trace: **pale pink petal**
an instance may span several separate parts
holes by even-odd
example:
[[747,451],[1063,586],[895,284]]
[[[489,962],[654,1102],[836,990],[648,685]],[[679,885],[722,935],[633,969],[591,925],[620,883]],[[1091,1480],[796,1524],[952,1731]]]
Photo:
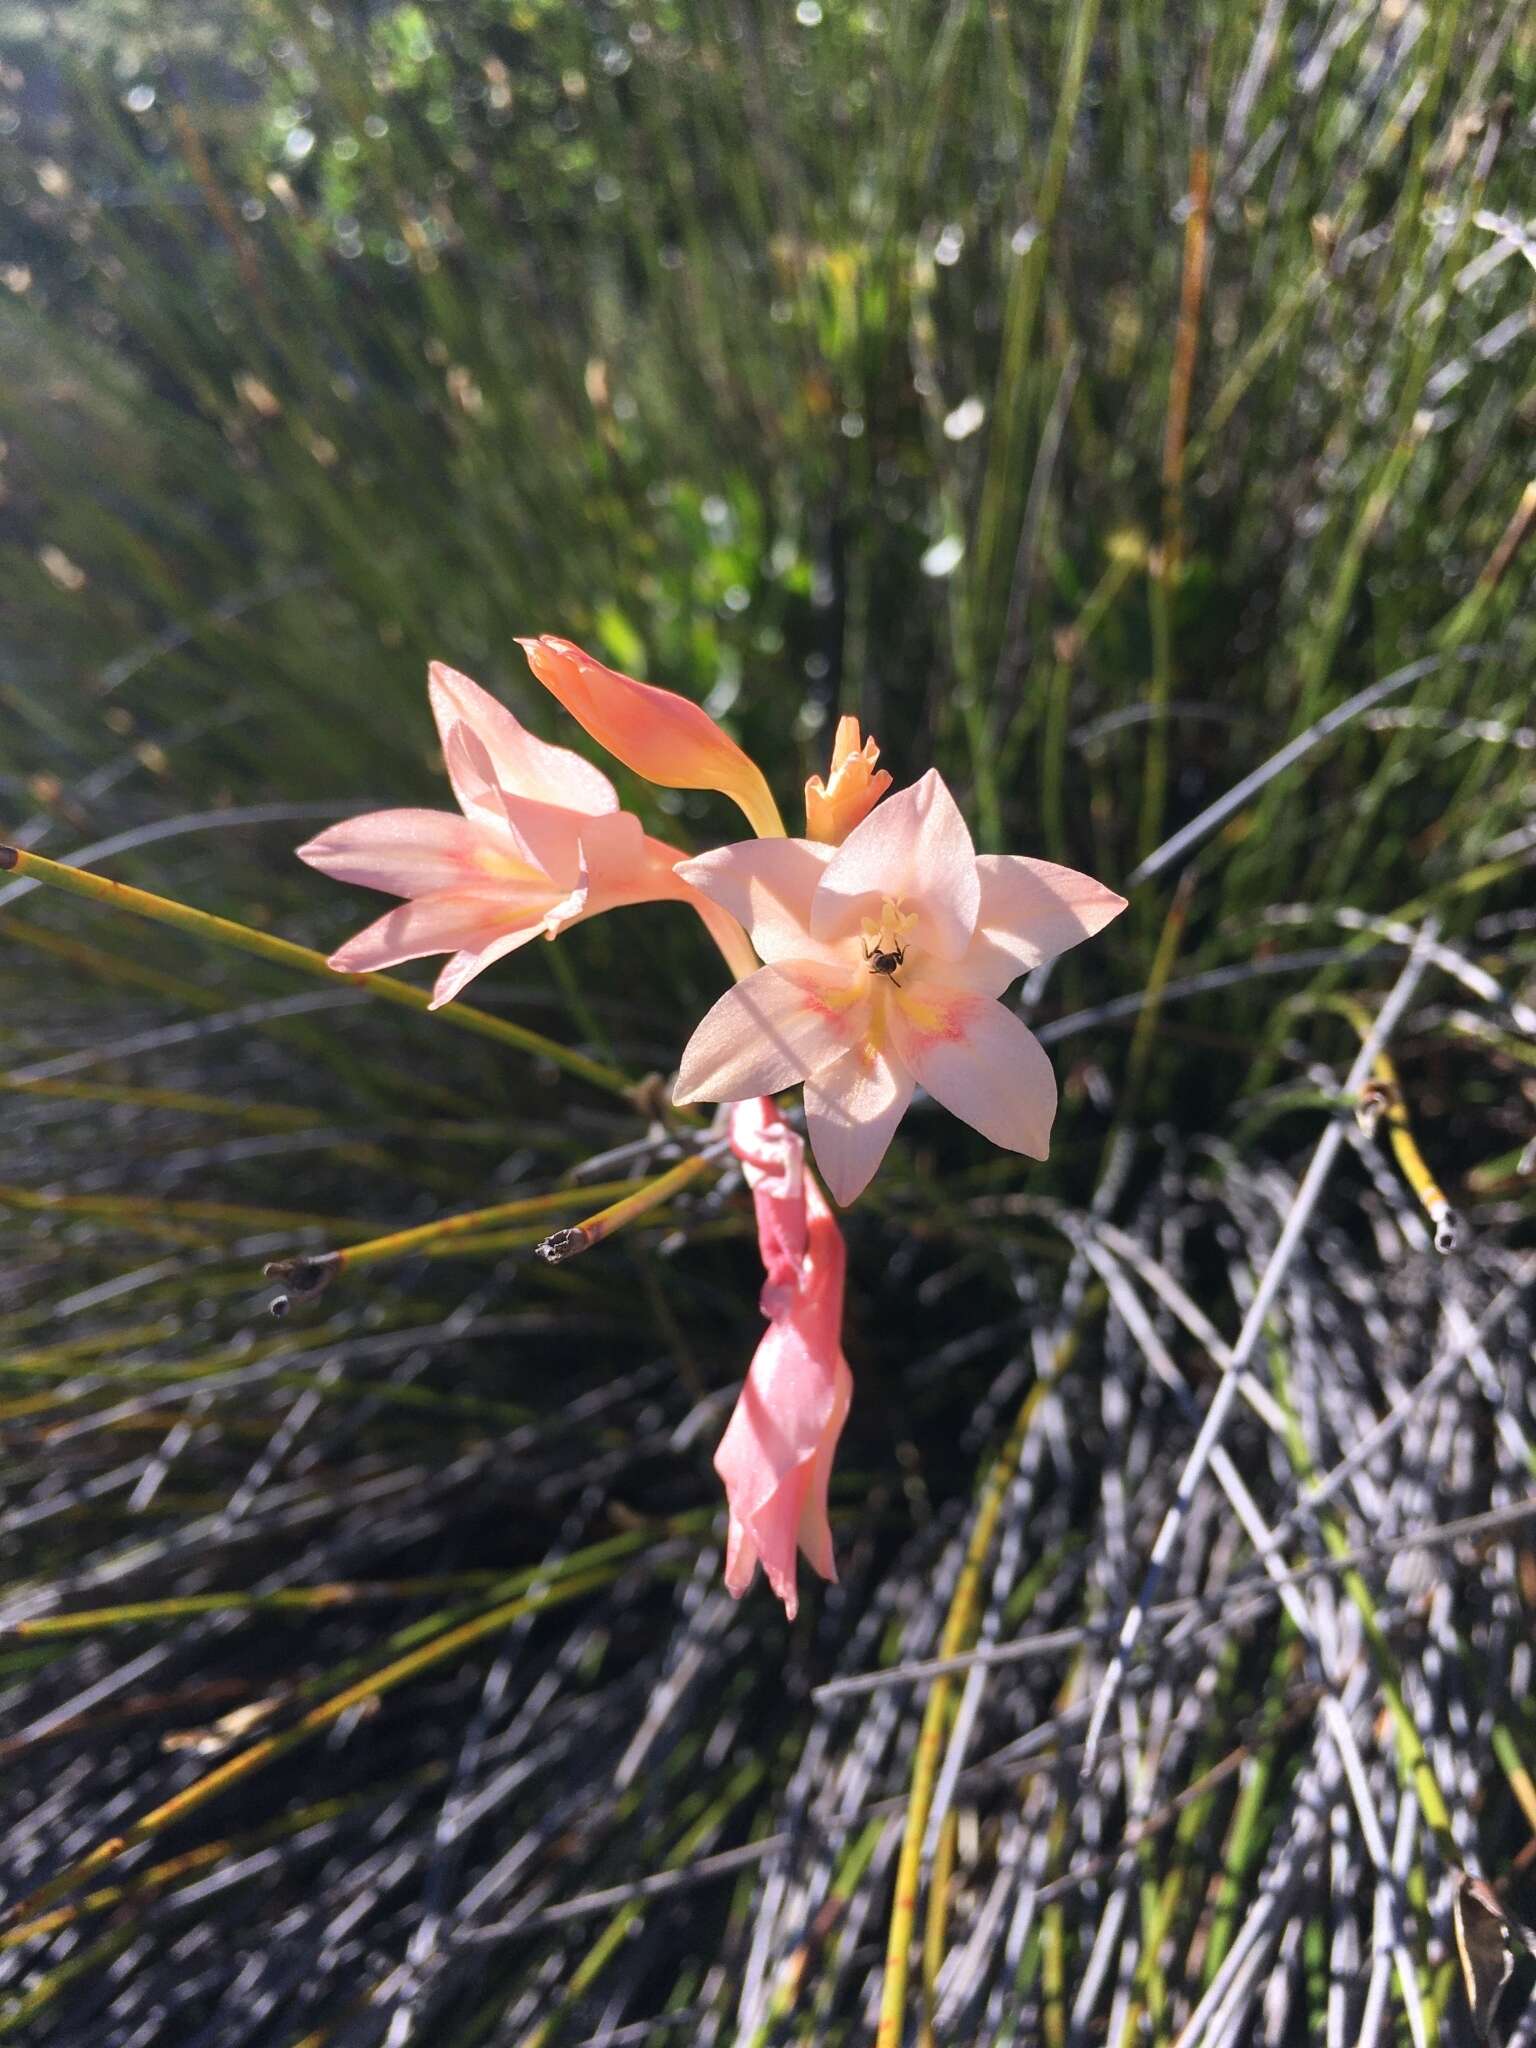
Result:
[[491,965],[541,936],[552,936],[549,912],[514,929],[504,931],[478,949],[458,951],[447,961],[437,977],[429,1007],[435,1011],[454,999],[469,982]]
[[868,1028],[869,995],[858,979],[811,960],[763,967],[723,995],[699,1024],[684,1051],[673,1100],[680,1105],[696,1100],[735,1101],[775,1093],[833,1061]]
[[570,812],[552,812],[545,806],[509,798],[508,808],[521,830],[537,844],[546,844],[551,830],[550,819],[571,820],[577,863],[587,870],[595,907],[606,907],[637,899],[629,893],[638,884],[648,887],[644,900],[652,900],[654,878],[649,867],[648,843],[639,819],[627,812],[577,818]]
[[838,957],[809,936],[812,897],[836,849],[807,840],[772,838],[726,845],[685,861],[679,870],[684,880],[725,909],[745,927],[760,958],[770,965],[782,960]]
[[890,1013],[893,1037],[901,1057],[933,1099],[999,1146],[1039,1159],[1047,1158],[1057,1096],[1054,1074],[1043,1048],[1016,1014],[997,1001],[968,989],[926,982],[894,992]]
[[444,761],[456,794],[467,817],[492,837],[499,837],[516,860],[563,889],[571,885],[575,872],[578,835],[589,821],[587,814],[512,795],[501,786],[492,758],[478,734],[461,721],[449,729],[444,748]]
[[548,883],[516,890],[508,887],[451,890],[421,896],[402,903],[342,945],[328,961],[339,972],[371,972],[437,953],[480,949],[502,934],[531,921],[537,930],[551,898]]
[[455,814],[422,809],[398,809],[371,813],[336,824],[297,849],[298,857],[322,872],[339,880],[403,896],[443,891],[489,879],[513,866],[505,842],[472,820]]
[[963,955],[976,927],[981,895],[973,841],[951,794],[936,770],[930,770],[915,784],[885,799],[854,829],[829,861],[812,902],[811,929],[816,938],[828,942],[859,931],[863,917],[878,919],[886,898],[917,914],[920,922],[912,940],[925,954],[952,961]]
[[510,710],[469,678],[437,661],[429,667],[429,696],[445,751],[453,725],[462,722],[474,731],[493,763],[496,779],[508,793],[591,815],[618,810],[618,799],[610,780],[598,769],[571,750],[546,743],[524,728]]
[[981,881],[981,902],[976,934],[953,979],[981,992],[996,996],[1023,972],[1030,971],[1098,932],[1126,907],[1126,900],[1088,875],[1045,861],[1019,856],[980,856],[976,862]]
[[879,1166],[913,1094],[913,1077],[899,1057],[866,1044],[846,1053],[807,1079],[804,1096],[808,1132],[818,1168],[835,1200],[846,1207],[864,1190]]

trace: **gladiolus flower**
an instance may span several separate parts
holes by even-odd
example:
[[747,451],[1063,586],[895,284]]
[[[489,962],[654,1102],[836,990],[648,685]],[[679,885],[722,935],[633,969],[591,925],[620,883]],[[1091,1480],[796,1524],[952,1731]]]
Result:
[[837,1201],[851,1202],[871,1180],[917,1085],[1000,1147],[1045,1158],[1057,1092],[1048,1058],[1022,1020],[997,999],[1015,978],[1098,931],[1125,907],[1124,899],[1085,874],[1024,856],[976,856],[968,829],[941,776],[931,770],[916,784],[883,801],[836,847],[806,839],[731,844],[683,863],[678,872],[742,922],[765,965],[722,997],[699,1024],[683,1055],[675,1099],[734,1102],[804,1082],[807,1126],[818,1166]]
[[893,779],[888,771],[875,769],[880,750],[872,736],[861,744],[858,719],[852,715],[840,718],[834,741],[830,773],[825,783],[819,775],[808,779],[805,791],[807,838],[835,846],[842,843],[890,787]]
[[637,817],[620,810],[615,789],[602,772],[570,750],[547,744],[523,728],[511,712],[468,678],[436,662],[429,671],[429,694],[448,774],[463,816],[420,808],[371,813],[331,827],[297,850],[301,859],[333,877],[407,899],[343,945],[328,961],[339,972],[371,972],[437,953],[451,954],[435,985],[431,1006],[445,1005],[485,968],[541,935],[551,939],[567,926],[615,906],[658,900],[684,900],[700,914],[734,974],[750,974],[756,963],[736,920],[677,877],[680,851],[646,835]]
[[606,668],[565,639],[543,636],[520,640],[534,674],[598,743],[641,777],[663,787],[718,790],[736,802],[760,836],[783,836],[783,825],[769,787],[759,768],[695,702]]
[[797,1614],[796,1551],[827,1581],[837,1578],[826,1501],[832,1460],[850,1403],[853,1382],[840,1346],[846,1254],[838,1224],[813,1176],[804,1171],[804,1142],[784,1124],[771,1100],[742,1101],[729,1118],[730,1141],[752,1190],[760,1245],[766,1272],[760,1306],[769,1320],[713,1463],[727,1493],[729,1519],[725,1573],[727,1588],[738,1598],[748,1589],[760,1561],[790,1620]]

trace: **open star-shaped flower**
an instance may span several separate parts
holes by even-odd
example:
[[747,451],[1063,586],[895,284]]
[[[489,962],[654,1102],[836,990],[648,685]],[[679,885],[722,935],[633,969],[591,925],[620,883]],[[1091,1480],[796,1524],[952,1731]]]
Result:
[[1123,898],[1085,874],[1025,856],[978,856],[963,818],[937,770],[876,806],[838,846],[807,839],[767,838],[723,847],[680,864],[678,874],[744,925],[764,965],[721,997],[696,1029],[683,1055],[675,1101],[741,1101],[804,1082],[807,1128],[819,1169],[838,1202],[852,1202],[872,1178],[919,1082],[935,1100],[1004,1148],[1044,1159],[1056,1105],[1055,1079],[1044,1050],[1019,1017],[997,999],[1016,978],[1100,930],[1126,906]]

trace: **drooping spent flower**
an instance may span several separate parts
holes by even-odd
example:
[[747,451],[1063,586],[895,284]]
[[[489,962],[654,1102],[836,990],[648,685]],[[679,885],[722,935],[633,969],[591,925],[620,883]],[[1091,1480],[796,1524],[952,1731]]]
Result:
[[827,1500],[832,1458],[849,1409],[853,1382],[840,1346],[846,1255],[836,1218],[812,1175],[804,1168],[804,1143],[767,1099],[740,1102],[729,1117],[729,1139],[751,1186],[765,1271],[760,1307],[769,1320],[713,1463],[727,1493],[728,1531],[725,1576],[728,1590],[738,1598],[749,1588],[759,1561],[791,1620],[797,1612],[797,1551],[828,1581],[836,1578]]
[[804,1082],[807,1126],[817,1164],[838,1202],[852,1201],[870,1181],[919,1082],[930,1096],[1003,1148],[1045,1158],[1056,1104],[1055,1079],[1043,1048],[1017,1015],[997,999],[1018,976],[1097,932],[1125,907],[1124,899],[1090,877],[1052,863],[1018,856],[977,856],[966,824],[937,770],[880,803],[836,846],[811,840],[766,840],[729,845],[686,861],[678,872],[743,923],[765,965],[718,1000],[696,1029],[683,1056],[674,1100],[739,1101]]
[[299,857],[330,876],[406,899],[340,947],[328,964],[342,972],[373,972],[432,954],[450,954],[433,990],[433,1008],[449,1002],[483,969],[540,936],[552,938],[567,926],[616,906],[660,900],[685,901],[699,913],[734,974],[750,973],[756,963],[736,919],[677,876],[680,851],[646,835],[639,820],[622,809],[606,775],[572,751],[543,742],[523,727],[510,711],[464,675],[435,662],[429,672],[429,694],[449,778],[462,815],[420,808],[374,812],[331,827],[298,849]]

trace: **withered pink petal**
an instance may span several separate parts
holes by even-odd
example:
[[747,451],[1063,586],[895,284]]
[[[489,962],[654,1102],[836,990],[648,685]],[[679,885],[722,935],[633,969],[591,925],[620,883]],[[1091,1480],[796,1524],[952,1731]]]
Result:
[[680,869],[683,879],[733,915],[747,931],[758,954],[765,963],[808,958],[835,957],[809,935],[811,900],[835,848],[806,840],[770,838],[725,845],[685,861]]
[[512,858],[506,844],[476,822],[457,814],[423,809],[400,809],[369,813],[332,826],[296,850],[300,859],[335,879],[403,896],[438,892],[493,879],[496,868],[506,872]]
[[910,1101],[914,1084],[912,1075],[894,1052],[863,1045],[821,1068],[806,1081],[804,1096],[808,1132],[818,1168],[836,1202],[846,1206],[864,1190],[879,1166]]
[[803,1139],[785,1123],[776,1106],[766,1097],[757,1097],[734,1104],[729,1119],[730,1144],[744,1168],[752,1192],[759,1244],[769,1287],[782,1290],[796,1279],[807,1246],[807,1202]]
[[618,798],[611,782],[600,770],[569,749],[546,743],[527,730],[506,707],[468,677],[437,661],[429,667],[429,696],[445,753],[454,724],[463,723],[475,733],[493,763],[495,779],[508,793],[591,815],[618,810]]
[[937,770],[929,770],[918,782],[879,803],[835,851],[816,890],[811,911],[811,934],[826,942],[857,932],[864,917],[879,919],[883,900],[898,901],[919,917],[920,942],[925,952],[944,960],[957,960],[966,950],[976,926],[981,894],[973,841],[954,799]]
[[775,1093],[835,1060],[865,1027],[870,996],[845,970],[831,969],[816,961],[793,961],[763,967],[723,995],[696,1028],[683,1054],[673,1100],[680,1105],[696,1100],[733,1101]]
[[832,1460],[851,1397],[851,1378],[840,1346],[846,1254],[836,1220],[814,1180],[796,1166],[803,1144],[766,1101],[738,1104],[730,1120],[731,1139],[752,1186],[765,1262],[779,1281],[764,1291],[771,1318],[713,1462],[726,1490],[728,1510],[726,1584],[740,1598],[760,1562],[791,1620],[797,1611],[796,1560],[800,1550],[824,1578],[836,1577],[826,1496]]
[[999,1146],[1039,1159],[1047,1158],[1057,1098],[1056,1080],[1044,1050],[1019,1017],[998,1001],[970,990],[928,982],[899,991],[889,1013],[898,1054],[934,1100]]
[[797,1544],[814,1571],[829,1583],[838,1581],[828,1505],[831,1472],[839,1438],[851,1404],[852,1376],[845,1366],[836,1376],[836,1399],[804,1476],[800,1515],[795,1532]]

